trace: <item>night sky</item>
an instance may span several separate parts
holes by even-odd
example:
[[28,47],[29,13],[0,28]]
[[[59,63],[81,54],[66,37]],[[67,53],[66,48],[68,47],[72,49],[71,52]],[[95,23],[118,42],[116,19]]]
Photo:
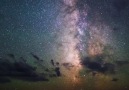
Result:
[[[0,54],[2,55],[8,53],[14,53],[19,55],[23,55],[29,52],[35,52],[42,56],[47,56],[52,57],[53,53],[52,49],[55,41],[58,30],[56,30],[55,25],[57,23],[56,19],[60,12],[60,8],[64,6],[60,3],[64,1],[52,0],[37,0],[35,1],[31,0],[25,1],[27,0],[20,1],[16,0],[12,1],[8,0],[1,0],[0,3],[0,32],[1,30],[0,36],[1,40],[0,41]],[[93,1],[87,0],[79,0],[77,6],[76,6],[79,10],[80,12],[85,10],[86,7],[88,7],[88,12],[87,10],[88,16],[86,17],[82,17],[88,19],[88,21],[94,22],[96,18],[101,18],[101,21],[97,21],[103,23],[103,22],[107,24],[107,25],[112,31],[111,33],[117,44],[116,45],[120,48],[126,48],[125,52],[128,52],[127,49],[129,45],[128,43],[129,23],[129,11],[128,13],[129,8],[128,5],[127,0],[121,1],[123,0],[100,0],[96,1],[92,0]],[[96,15],[97,13],[98,17]]]
[[[16,59],[22,57],[26,59],[29,64],[35,65],[34,60],[39,58],[43,60],[44,64],[49,67],[52,67],[50,63],[52,58],[56,62],[60,63],[60,64],[65,66],[65,68],[61,66],[61,70],[68,78],[72,77],[71,80],[75,80],[78,74],[82,69],[87,68],[91,69],[91,70],[103,73],[105,71],[103,67],[98,65],[99,69],[95,69],[98,67],[92,67],[92,63],[94,66],[99,61],[96,61],[98,56],[102,56],[102,61],[106,67],[106,63],[108,63],[116,65],[115,61],[129,61],[129,0],[0,0],[0,58],[6,58],[10,55],[15,55]],[[59,74],[57,66],[55,70],[57,73],[60,77],[60,71]],[[72,68],[68,72],[66,69]],[[87,63],[87,57],[89,61]],[[82,90],[84,89],[79,89]]]
[[54,1],[49,0],[43,1],[30,1],[25,1],[27,0],[21,1],[20,2],[17,0],[12,1],[8,0],[7,1],[3,0],[5,1],[0,1],[0,25],[1,29],[0,38],[1,38],[0,43],[0,54],[13,53],[20,55],[25,55],[30,52],[35,52],[41,55],[41,56],[45,55],[49,56],[52,54],[50,48],[52,47],[54,40],[54,33],[55,29],[53,28],[54,26],[56,16],[57,18],[58,12],[58,3]]

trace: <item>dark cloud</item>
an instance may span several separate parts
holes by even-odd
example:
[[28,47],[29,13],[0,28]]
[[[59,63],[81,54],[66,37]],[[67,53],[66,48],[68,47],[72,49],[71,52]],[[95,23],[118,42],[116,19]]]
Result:
[[41,75],[41,74],[36,72],[36,68],[26,63],[19,61],[14,62],[4,61],[6,60],[1,58],[0,63],[0,78],[1,76],[0,81],[2,83],[8,82],[12,81],[8,78],[6,77],[14,78],[27,81],[48,81],[48,80],[45,75]]
[[74,67],[75,66],[70,63],[62,63],[62,67],[63,65],[66,69],[71,70],[69,69]]
[[91,69],[91,70],[103,73],[109,72],[110,73],[114,73],[115,71],[115,65],[110,63],[102,63],[101,60],[99,62],[98,60],[92,61],[90,57],[86,57],[82,60],[81,64],[87,68]]

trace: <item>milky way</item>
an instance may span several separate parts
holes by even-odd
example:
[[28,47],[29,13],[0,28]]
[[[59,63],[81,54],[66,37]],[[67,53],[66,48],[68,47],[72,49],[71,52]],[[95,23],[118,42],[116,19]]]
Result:
[[66,71],[67,74],[70,73],[72,74],[70,75],[66,75],[72,77],[74,80],[75,78],[75,77],[79,71],[80,67],[81,68],[79,64],[80,62],[79,49],[78,51],[77,46],[80,42],[79,38],[76,37],[76,36],[78,33],[78,28],[77,24],[79,20],[80,15],[79,14],[79,10],[75,7],[76,3],[76,1],[74,0],[64,0],[63,3],[64,1],[63,5],[64,4],[62,8],[61,9],[61,13],[59,15],[57,23],[59,23],[60,20],[60,24],[61,23],[59,27],[60,27],[59,36],[58,41],[61,45],[58,50],[59,50],[59,57],[61,57],[60,60],[61,58],[61,62],[65,62],[70,63],[73,65],[74,65],[74,69],[67,73]]
[[110,40],[113,40],[111,34],[110,34],[112,30],[110,28],[105,22],[103,22],[98,14],[94,15],[96,17],[92,18],[96,21],[95,22],[89,21],[87,19],[89,8],[88,6],[85,6],[82,11],[83,12],[80,12],[76,5],[77,0],[64,0],[63,3],[62,7],[59,14],[57,18],[57,29],[59,29],[57,36],[58,35],[57,43],[58,42],[57,46],[58,54],[56,58],[62,62],[65,62],[73,64],[74,66],[73,70],[69,70],[72,72],[62,71],[67,73],[66,74],[66,77],[70,75],[67,75],[68,73],[72,73],[73,74],[69,77],[74,77],[78,75],[79,75],[79,71],[81,70],[81,64],[80,66],[81,58],[83,57],[90,56],[90,57],[103,54],[103,51],[106,45],[111,44]]

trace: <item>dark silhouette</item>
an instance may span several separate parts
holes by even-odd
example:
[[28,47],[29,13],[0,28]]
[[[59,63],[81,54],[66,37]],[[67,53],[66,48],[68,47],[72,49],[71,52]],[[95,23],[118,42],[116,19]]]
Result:
[[40,58],[36,55],[32,53],[29,53],[38,61],[40,61]]
[[60,69],[61,68],[57,67],[55,69],[56,74],[58,77],[61,76]]
[[55,66],[54,61],[52,58],[51,63],[54,67]]

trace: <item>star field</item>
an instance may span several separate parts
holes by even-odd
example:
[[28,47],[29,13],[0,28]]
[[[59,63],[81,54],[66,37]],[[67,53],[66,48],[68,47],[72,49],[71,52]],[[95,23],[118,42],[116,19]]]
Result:
[[[101,85],[97,82],[103,83],[103,80],[107,80],[112,79],[109,81],[117,82],[117,80],[119,84],[119,79],[114,77],[117,76],[123,78],[129,74],[128,69],[120,66],[128,64],[129,58],[129,1],[127,0],[20,0],[22,1],[16,0],[0,0],[0,60],[5,60],[11,58],[10,60],[14,60],[14,66],[18,64],[17,61],[27,60],[28,65],[36,67],[36,72],[42,72],[42,74],[51,79],[51,77],[57,76],[58,77],[65,77],[62,82],[66,85],[71,84],[74,86],[70,90],[76,90],[76,84],[79,86],[77,90],[84,90],[79,87],[85,83],[89,85],[87,80],[93,76],[97,77],[97,79],[89,82],[95,85],[92,90],[100,90],[99,86],[102,86],[101,90],[105,87]],[[52,82],[57,83],[62,79],[60,79],[54,82],[52,78]],[[31,67],[30,71],[35,72]],[[99,81],[98,82],[98,78],[104,79]],[[41,77],[40,78],[47,81],[48,80]],[[110,87],[110,82],[106,81],[109,85]],[[38,73],[39,77],[41,75],[41,74]],[[71,82],[69,84],[67,80]],[[37,60],[37,62],[34,61]]]

